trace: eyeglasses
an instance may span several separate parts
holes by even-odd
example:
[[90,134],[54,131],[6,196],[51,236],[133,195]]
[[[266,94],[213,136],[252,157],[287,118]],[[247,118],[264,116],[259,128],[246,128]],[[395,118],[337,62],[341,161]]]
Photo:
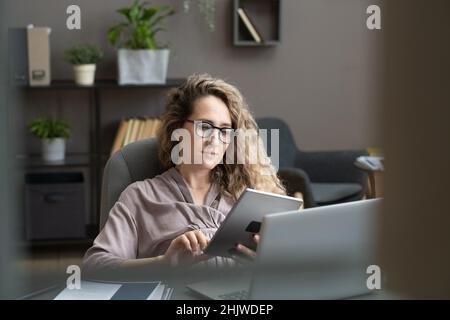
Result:
[[191,120],[189,119],[185,121],[195,124],[194,125],[195,133],[199,136],[203,138],[209,138],[212,134],[215,128],[219,131],[219,139],[224,143],[230,143],[233,135],[233,128],[229,128],[225,127],[223,128],[217,127],[208,122],[203,121],[199,120]]

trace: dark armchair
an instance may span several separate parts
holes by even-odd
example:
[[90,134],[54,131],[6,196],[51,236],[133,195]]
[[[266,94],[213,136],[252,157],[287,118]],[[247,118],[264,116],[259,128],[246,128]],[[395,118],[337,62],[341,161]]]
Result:
[[[288,194],[292,195],[296,192],[302,192],[304,199],[306,208],[311,207],[358,200],[364,196],[367,186],[367,175],[362,171],[356,168],[353,163],[355,159],[359,156],[367,154],[364,150],[307,152],[299,150],[296,145],[291,132],[287,125],[283,120],[276,118],[258,118],[257,122],[260,129],[279,129],[279,169],[278,174],[285,185],[287,189]],[[269,155],[271,154],[271,148],[270,139],[268,139],[267,148]],[[270,137],[270,130],[267,135]]]

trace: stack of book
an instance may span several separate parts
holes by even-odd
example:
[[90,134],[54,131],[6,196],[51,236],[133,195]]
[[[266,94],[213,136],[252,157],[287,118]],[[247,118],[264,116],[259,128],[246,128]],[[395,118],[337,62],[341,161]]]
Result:
[[112,155],[126,145],[133,142],[152,137],[156,136],[157,131],[161,123],[159,119],[155,118],[130,118],[122,120],[120,124],[112,147],[111,154]]
[[160,281],[140,282],[120,282],[98,281],[88,281],[82,280],[79,288],[64,288],[53,300],[170,300],[174,289]]
[[250,34],[254,41],[258,43],[262,43],[264,41],[261,35],[253,21],[250,18],[250,17],[245,9],[241,7],[237,9],[238,14],[240,18]]

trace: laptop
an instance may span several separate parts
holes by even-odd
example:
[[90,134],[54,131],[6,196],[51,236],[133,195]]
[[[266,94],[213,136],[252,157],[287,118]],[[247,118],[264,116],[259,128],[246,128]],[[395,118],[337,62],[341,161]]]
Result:
[[191,290],[207,298],[220,300],[251,299],[334,299],[350,298],[371,292],[367,285],[369,266],[378,265],[375,253],[376,227],[382,199],[371,199],[307,209],[266,215],[263,220],[261,231],[261,241],[258,248],[256,262],[249,273],[236,277],[194,283],[186,286]]

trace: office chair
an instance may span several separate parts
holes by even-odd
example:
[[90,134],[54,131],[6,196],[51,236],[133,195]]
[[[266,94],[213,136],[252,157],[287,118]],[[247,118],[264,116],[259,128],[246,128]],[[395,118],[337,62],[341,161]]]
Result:
[[149,138],[126,145],[111,156],[104,169],[102,185],[100,211],[100,230],[103,228],[109,215],[109,212],[117,200],[124,189],[133,182],[144,180],[148,178],[152,178],[164,171],[160,163],[158,156],[158,151],[156,138]]

